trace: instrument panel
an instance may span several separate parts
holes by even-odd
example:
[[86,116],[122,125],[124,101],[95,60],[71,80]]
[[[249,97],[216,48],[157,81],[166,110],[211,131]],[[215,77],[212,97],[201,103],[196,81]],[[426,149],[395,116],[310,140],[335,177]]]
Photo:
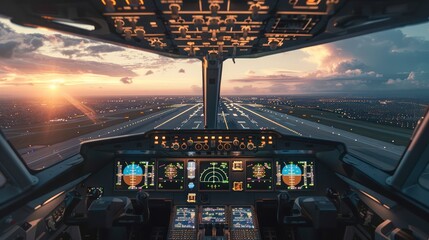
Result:
[[[325,165],[319,162],[319,158],[324,157],[339,159],[345,152],[345,146],[337,142],[284,135],[272,130],[154,130],[146,133],[87,142],[83,143],[81,149],[82,156],[89,162],[105,161],[106,165],[97,175],[91,178],[85,183],[89,186],[100,186],[104,188],[105,194],[133,196],[140,190],[148,192],[152,197],[162,199],[167,198],[173,200],[175,204],[218,204],[252,204],[259,199],[266,199],[270,198],[279,191],[290,191],[293,196],[300,196],[323,192],[329,185],[329,181],[317,176],[329,174]],[[198,143],[207,144],[208,148],[199,151]],[[171,148],[177,142],[180,148]],[[224,146],[231,143],[231,148]],[[246,147],[250,143],[251,148]]]
[[173,158],[142,160],[140,161],[130,157],[126,156],[116,160],[116,165],[114,169],[115,182],[114,190],[123,191],[143,190],[194,191],[234,191],[238,192],[245,191],[304,190],[311,190],[315,188],[315,160],[310,157],[293,157],[281,159],[235,159],[231,161],[227,159],[181,159]]

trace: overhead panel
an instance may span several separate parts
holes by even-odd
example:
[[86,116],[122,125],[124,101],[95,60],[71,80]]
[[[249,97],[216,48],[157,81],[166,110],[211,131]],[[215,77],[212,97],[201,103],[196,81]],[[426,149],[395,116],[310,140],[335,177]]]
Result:
[[223,58],[230,58],[241,57],[288,47],[290,43],[298,41],[302,42],[311,39],[323,27],[318,27],[319,24],[326,24],[327,16],[334,13],[336,8],[340,4],[340,0],[315,1],[311,0],[292,0],[288,1],[280,0],[239,1],[227,0],[195,0],[191,1],[179,0],[160,0],[156,1],[140,0],[98,0],[98,5],[110,27],[126,41],[137,43],[143,48],[175,55],[194,57],[200,58],[211,55]]

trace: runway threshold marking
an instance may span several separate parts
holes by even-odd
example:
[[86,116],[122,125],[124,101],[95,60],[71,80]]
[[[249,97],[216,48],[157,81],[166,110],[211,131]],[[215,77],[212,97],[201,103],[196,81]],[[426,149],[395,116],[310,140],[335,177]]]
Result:
[[289,131],[300,136],[302,136],[302,134],[297,131],[294,130],[279,123],[268,118],[253,111],[239,104],[235,104],[242,108],[246,110],[251,113],[255,114],[255,115],[260,117],[272,123]]
[[224,111],[222,111],[222,114],[225,125],[227,130],[229,129],[229,126],[228,126]]
[[165,124],[180,116],[185,113],[196,107],[200,105],[201,104],[197,104],[188,109],[182,112],[177,115],[176,115],[160,124],[153,128],[156,129]]

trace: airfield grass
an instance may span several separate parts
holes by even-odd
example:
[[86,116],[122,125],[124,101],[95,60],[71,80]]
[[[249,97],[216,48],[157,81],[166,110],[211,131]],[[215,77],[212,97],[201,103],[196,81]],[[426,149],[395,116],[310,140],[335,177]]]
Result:
[[[402,146],[406,146],[409,142],[413,130],[409,129],[401,128],[368,122],[365,121],[342,118],[341,115],[324,111],[314,109],[280,106],[266,105],[266,107],[272,110],[315,122],[328,126],[354,133],[393,144]],[[409,137],[402,136],[404,135]]]
[[[9,140],[16,149],[26,148],[30,146],[44,146],[51,145],[71,139],[96,131],[135,119],[149,114],[150,113],[156,113],[164,108],[159,109],[154,109],[150,112],[149,109],[137,110],[124,113],[114,114],[107,117],[97,119],[95,123],[85,117],[82,117],[82,121],[78,121],[58,123],[46,123],[41,125],[30,127],[21,126],[17,128],[22,133],[9,138]],[[29,134],[21,134],[27,132],[25,131],[29,129]]]

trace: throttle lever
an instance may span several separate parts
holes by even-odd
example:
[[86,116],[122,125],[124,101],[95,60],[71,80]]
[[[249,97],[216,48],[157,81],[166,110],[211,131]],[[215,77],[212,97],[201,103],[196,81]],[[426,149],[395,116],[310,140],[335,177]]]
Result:
[[149,195],[148,193],[143,191],[138,191],[136,197],[136,205],[134,210],[135,214],[143,216],[143,221],[146,222],[149,220],[150,216],[149,205],[148,206]]
[[289,192],[283,191],[277,195],[277,221],[279,224],[283,224],[283,220],[285,216],[290,216],[291,214],[291,209],[289,205],[290,197],[288,193]]
[[338,210],[340,210],[341,204],[341,198],[339,192],[332,188],[327,188],[326,191],[326,195],[335,205]]
[[63,218],[65,223],[69,225],[74,225],[76,224],[75,221],[72,221],[72,214],[74,210],[79,203],[82,199],[82,198],[81,194],[77,191],[70,191],[69,193],[68,191],[65,197],[65,205],[64,218]]

